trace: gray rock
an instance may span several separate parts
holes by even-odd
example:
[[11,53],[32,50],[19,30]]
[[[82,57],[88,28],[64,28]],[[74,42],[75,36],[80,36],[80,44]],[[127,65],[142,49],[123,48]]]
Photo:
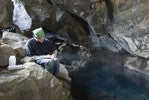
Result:
[[63,78],[65,80],[67,80],[67,82],[71,83],[71,77],[70,79],[68,71],[65,66],[66,65],[60,64],[59,73],[58,72],[58,77]]
[[121,47],[130,53],[134,55],[141,56],[139,57],[149,58],[149,34],[148,36],[149,28],[149,17],[148,13],[149,11],[149,7],[148,5],[149,1],[147,0],[140,1],[140,0],[134,2],[130,0],[126,0],[124,1],[118,1],[113,2],[115,7],[115,21],[113,25],[109,27],[111,27],[111,32],[109,32],[116,42],[117,41],[121,46]]
[[28,38],[22,35],[17,33],[7,32],[5,31],[4,33],[3,31],[2,40],[3,43],[11,45],[13,48],[17,48],[24,47],[25,48],[27,40],[28,40]]
[[[131,54],[146,58],[148,58],[149,56],[149,41],[148,41],[149,39],[148,34],[141,37],[140,38],[138,37],[135,38],[134,36],[130,37],[129,36],[125,36],[124,33],[121,32],[120,34],[116,32],[115,34],[111,34],[111,36],[115,39],[113,40],[117,41],[120,46]],[[145,40],[143,39],[146,38]]]
[[[131,54],[146,58],[148,58],[149,56],[148,36],[149,28],[149,18],[148,14],[149,10],[149,6],[148,5],[149,1],[147,0],[139,1],[141,0],[136,1],[128,0],[118,0],[112,1],[108,0],[104,1],[88,0],[84,1],[85,0],[80,1],[76,0],[76,1],[69,0],[65,0],[64,2],[59,1],[61,0],[58,0],[54,1],[57,6],[70,12],[76,15],[85,20],[89,24],[93,31],[96,35],[100,36],[106,33],[109,33],[116,42],[124,49]],[[90,36],[91,39],[94,43],[95,45],[99,44],[97,40],[96,42],[92,36]]]
[[126,57],[123,62],[124,62],[124,66],[131,70],[136,71],[140,73],[146,74],[149,75],[149,60],[138,57]]
[[102,35],[104,36],[100,36],[99,39],[99,44],[98,42],[97,46],[102,47],[113,52],[118,52],[122,50],[121,46],[115,41],[110,37],[106,35]]

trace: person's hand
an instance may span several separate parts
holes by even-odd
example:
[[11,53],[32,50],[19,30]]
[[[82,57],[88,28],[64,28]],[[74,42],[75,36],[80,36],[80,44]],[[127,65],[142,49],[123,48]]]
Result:
[[51,58],[51,55],[47,54],[49,55],[44,55],[44,58]]
[[50,55],[51,58],[56,58],[58,56],[55,54]]

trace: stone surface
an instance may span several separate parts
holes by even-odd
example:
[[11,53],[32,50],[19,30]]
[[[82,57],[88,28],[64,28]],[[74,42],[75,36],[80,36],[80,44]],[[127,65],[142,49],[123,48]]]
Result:
[[22,47],[14,49],[15,54],[16,56],[17,62],[18,64],[22,63],[21,60],[22,59],[25,57],[25,49]]
[[[78,70],[73,71],[70,75],[72,79],[72,94],[75,100],[147,100],[149,99],[148,95],[149,91],[149,86],[148,63],[147,65],[148,60],[140,57],[131,56],[131,55],[125,52],[117,53],[110,52],[104,49],[103,50],[101,49],[100,51],[96,50],[91,56],[91,60],[82,68]],[[135,69],[139,69],[139,71],[137,70],[130,69],[123,66],[123,65],[127,63],[124,61],[128,61],[127,65],[134,67]]]
[[32,23],[32,19],[31,18],[26,11],[26,10],[23,3],[18,0],[12,0],[14,8],[13,11],[13,23],[18,26],[21,31],[25,30],[29,30],[31,27]]
[[54,7],[53,7],[45,0],[37,0],[39,1],[35,0],[30,0],[32,1],[25,0],[21,0],[25,5],[26,10],[31,18],[32,18],[32,25],[31,29],[35,29],[35,28],[43,26],[44,27],[49,27],[51,26],[52,28],[52,24],[54,24],[56,19],[55,18]]
[[[25,49],[26,43],[28,40],[28,38],[20,34],[16,33],[8,32],[4,31],[2,37],[2,44],[7,45],[9,45],[10,48],[12,48],[13,52],[12,54],[10,51],[7,52],[7,50],[1,50],[4,52],[6,51],[9,55],[7,56],[10,56],[10,54],[13,55],[11,54],[15,55],[17,60],[17,64],[21,63],[21,59],[25,57]],[[7,53],[3,53],[5,54]]]
[[123,48],[130,53],[134,55],[140,56],[146,58],[148,58],[149,56],[149,34],[148,36],[149,30],[149,16],[148,11],[149,13],[149,7],[148,5],[149,1],[147,0],[140,1],[140,0],[133,2],[135,1],[127,0],[122,1],[120,0],[115,0],[117,1],[113,1],[115,9],[115,23],[110,26],[112,29],[110,33],[111,35],[121,46]]
[[28,38],[22,35],[17,33],[7,32],[5,31],[4,33],[3,31],[2,40],[3,43],[11,45],[14,49],[15,48],[25,47],[26,43],[28,39]]
[[149,60],[137,57],[126,57],[123,62],[124,62],[124,66],[131,70],[132,70],[145,74],[149,75]]
[[102,47],[113,52],[118,52],[122,50],[122,47],[113,39],[109,36],[105,35],[101,36],[98,38],[97,44],[95,44],[97,48],[98,47]]
[[[110,51],[103,52],[95,58],[90,58],[92,57],[86,55],[81,57],[80,48],[76,50],[77,49],[72,47],[67,46],[64,50],[63,55],[65,61],[69,64],[75,66],[79,66],[79,67],[84,65],[88,59],[96,60],[101,57],[101,62],[104,61],[107,63],[111,62],[111,58],[114,62],[114,63],[122,65],[122,60],[124,65],[124,66],[130,68],[128,69],[134,70],[140,73],[148,74],[148,63],[149,65],[148,59],[144,59],[149,57],[149,34],[148,36],[149,30],[149,0],[47,0],[30,0],[32,1],[25,0],[21,0],[24,4],[26,10],[29,15],[33,20],[31,28],[29,31],[25,31],[25,35],[33,36],[32,35],[31,31],[36,28],[42,26],[48,29],[46,31],[51,31],[58,32],[58,36],[64,39],[70,44],[74,43],[79,45],[83,45],[87,47],[92,50],[95,49],[96,53],[96,49],[91,47],[96,47],[97,49],[104,48],[109,50],[113,52],[118,52],[124,49],[124,50],[128,51],[119,54],[120,56],[115,59],[114,60],[113,55],[106,55],[106,58],[104,58],[105,54]],[[7,0],[1,0],[0,5],[2,9],[0,9],[0,29],[7,26],[11,26],[13,6],[12,2]],[[5,42],[13,46],[13,47],[17,46],[23,46],[21,42],[21,45],[18,40],[20,40],[14,33],[10,42],[8,40]],[[137,57],[128,57],[123,60],[124,56],[128,52],[132,55],[134,55]],[[132,76],[129,72],[125,74],[132,78],[134,81],[136,77]],[[20,56],[23,57],[23,51],[17,51]],[[141,82],[142,77],[136,79],[139,80],[140,84],[143,86]],[[31,85],[34,84],[36,83],[31,82]],[[119,70],[115,72],[120,73]],[[108,64],[112,66],[112,63]],[[6,34],[5,38],[8,36]],[[116,69],[115,68],[114,73]]]
[[13,23],[11,23],[12,12],[13,6],[11,1],[9,0],[1,0],[0,3],[1,8],[0,11],[0,29],[4,28],[5,27],[9,26]]
[[68,71],[65,66],[66,65],[60,64],[60,66],[58,76],[59,77],[65,80],[67,80],[67,82],[71,83],[71,77],[70,79]]
[[38,65],[34,63],[25,63],[23,66],[26,68],[21,70],[11,71],[5,70],[0,72],[0,96],[1,100],[44,100],[42,99],[47,100],[70,100],[70,87],[68,84],[64,84],[68,86],[63,86],[63,83],[51,74],[45,70],[42,69],[41,66]]
[[[67,39],[67,41],[86,45],[89,44],[90,44],[90,39],[88,36],[89,33],[88,28],[85,24],[87,23],[81,23],[79,22],[83,19],[78,18],[80,17],[74,16],[73,16],[64,10],[61,9],[55,6],[51,5],[48,1],[44,0],[38,0],[40,1],[34,0],[30,1],[26,0],[19,1],[24,4],[24,7],[29,16],[32,18],[32,25],[30,30],[27,30],[23,32],[24,35],[31,37],[32,35],[32,30],[39,27],[44,27],[46,30],[54,32],[59,32],[61,37],[63,37]],[[12,9],[10,9],[7,11],[12,13],[9,19],[10,20],[12,20],[13,11],[13,7]],[[6,2],[6,4],[5,5],[1,5],[5,7],[11,4],[12,7],[13,5],[12,1],[11,3]],[[15,29],[16,27],[18,33],[22,33],[18,27],[15,26]],[[15,2],[19,2],[18,0],[15,0]],[[11,25],[5,25],[7,26],[11,26]],[[4,28],[4,26],[1,27]],[[3,19],[6,20],[8,19]],[[83,20],[82,22],[84,22]],[[22,24],[21,26],[23,26]]]
[[[148,14],[149,10],[148,9],[148,5],[149,1],[145,0],[141,1],[139,0],[135,2],[130,0],[99,0],[101,1],[93,0],[75,0],[77,1],[71,0],[51,0],[45,1],[47,0],[41,0],[37,1],[35,0],[29,1],[25,0],[21,0],[24,4],[25,8],[27,12],[31,17],[33,21],[31,29],[30,31],[25,34],[31,36],[31,30],[42,26],[47,28],[50,30],[54,31],[58,31],[61,37],[64,37],[67,41],[72,42],[78,44],[89,46],[100,46],[96,44],[102,44],[102,46],[100,47],[108,48],[103,46],[109,43],[107,42],[109,41],[105,39],[106,43],[105,41],[105,44],[101,43],[103,41],[99,41],[100,36],[110,34],[111,38],[112,38],[117,42],[112,42],[115,43],[119,43],[114,45],[119,45],[128,52],[134,55],[140,56],[145,58],[149,57],[148,48],[149,50],[148,41],[149,19]],[[8,13],[12,15],[12,10],[10,9],[13,6],[12,3],[8,3],[8,1],[1,3],[3,9],[1,9],[2,11],[1,15],[2,15],[1,19],[3,19],[1,26],[7,26],[9,22],[12,18],[8,17],[6,13]],[[116,46],[113,50],[115,52],[117,48]],[[9,9],[6,7],[10,5],[11,5]],[[6,25],[2,24],[6,22]],[[8,11],[4,13],[5,10]]]
[[14,50],[11,46],[6,44],[2,44],[1,46],[0,44],[0,58],[1,56],[0,61],[0,66],[7,66],[8,64],[8,60],[10,55],[15,55],[15,51]]
[[64,1],[58,0],[50,0],[56,5],[62,9],[63,9],[72,13],[82,18],[89,23],[90,26],[92,26],[96,33],[96,34],[100,35],[104,33],[105,26],[107,23],[107,12],[106,5],[104,1],[90,0],[63,0]]
[[[70,0],[61,1],[59,0],[54,0],[53,2],[59,7],[76,15],[85,20],[92,29],[95,34],[99,36],[103,35],[104,34],[109,33],[116,42],[124,49],[130,53],[134,55],[140,56],[145,58],[149,57],[148,39],[149,25],[149,19],[148,14],[149,10],[148,5],[149,1],[147,0],[140,1],[140,0],[133,2],[135,1],[129,0],[114,0],[96,1],[85,0],[87,1],[81,0],[74,1]],[[98,42],[98,37],[92,35],[91,37],[90,37],[95,44],[100,44],[100,42]]]
[[[56,26],[57,28],[58,34],[59,32],[61,37],[65,37],[68,42],[82,45],[88,45],[92,43],[90,43],[91,41],[90,37],[89,39],[89,34],[91,33],[87,32],[88,31],[83,28],[86,28],[87,30],[87,25],[86,27],[85,23],[80,23],[80,21],[82,22],[80,18],[76,16],[74,16],[70,14],[67,13],[63,15],[59,22],[57,22]],[[75,18],[76,17],[78,18]]]

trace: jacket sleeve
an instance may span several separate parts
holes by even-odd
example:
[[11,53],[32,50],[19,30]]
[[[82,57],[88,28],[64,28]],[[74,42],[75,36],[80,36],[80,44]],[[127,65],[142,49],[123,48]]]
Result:
[[26,45],[26,49],[25,52],[26,56],[33,56],[34,54],[34,50],[29,40]]

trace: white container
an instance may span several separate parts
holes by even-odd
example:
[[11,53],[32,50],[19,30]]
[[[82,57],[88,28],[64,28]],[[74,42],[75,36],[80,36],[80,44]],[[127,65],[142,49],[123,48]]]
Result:
[[13,55],[9,57],[9,65],[8,68],[7,66],[8,70],[13,70],[24,69],[23,65],[16,65],[16,57]]
[[16,58],[13,54],[13,56],[10,56],[9,59],[9,66],[15,66],[16,64]]
[[24,69],[24,66],[22,65],[11,65],[13,66],[8,66],[8,70],[15,70]]

